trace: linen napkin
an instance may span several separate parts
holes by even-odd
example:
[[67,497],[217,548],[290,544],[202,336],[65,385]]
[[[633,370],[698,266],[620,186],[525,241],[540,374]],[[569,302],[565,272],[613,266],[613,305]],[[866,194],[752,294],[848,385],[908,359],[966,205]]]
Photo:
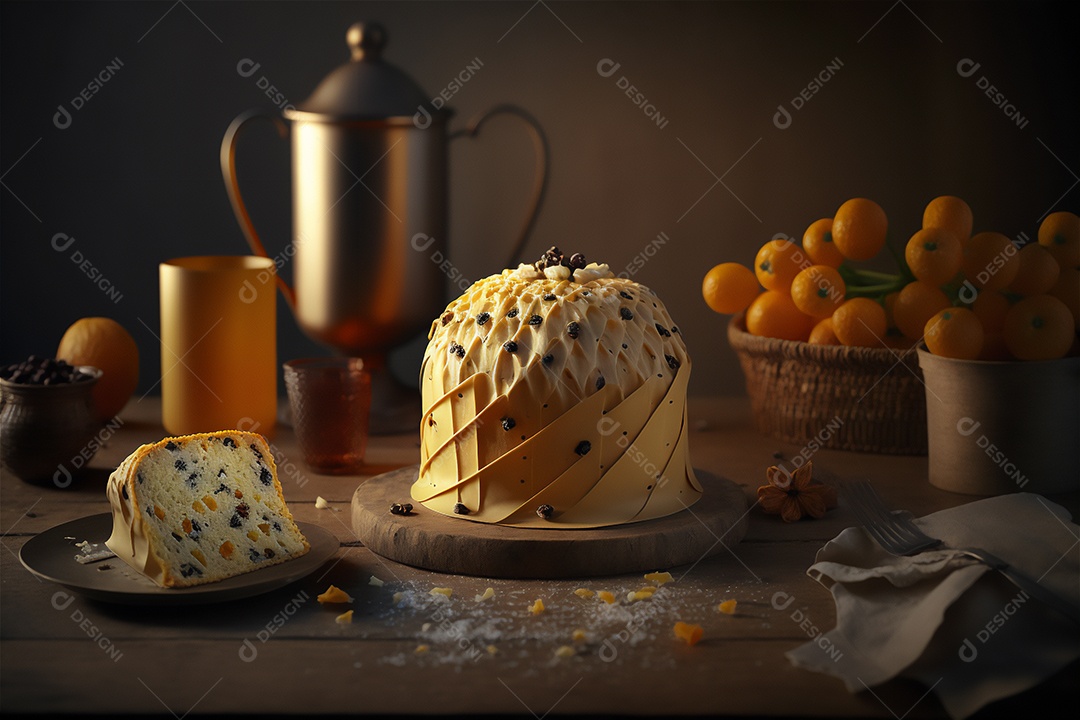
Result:
[[793,665],[842,678],[850,692],[859,692],[899,676],[915,679],[932,688],[951,718],[965,718],[989,703],[1031,688],[1080,656],[1080,626],[1019,589],[999,573],[951,548],[977,547],[994,554],[1080,609],[1080,528],[1065,509],[1037,494],[1021,493],[983,499],[913,520],[926,534],[944,541],[945,547],[910,557],[895,557],[882,550],[862,527],[847,528],[820,550],[807,573],[831,590],[836,606],[837,627],[786,654]]

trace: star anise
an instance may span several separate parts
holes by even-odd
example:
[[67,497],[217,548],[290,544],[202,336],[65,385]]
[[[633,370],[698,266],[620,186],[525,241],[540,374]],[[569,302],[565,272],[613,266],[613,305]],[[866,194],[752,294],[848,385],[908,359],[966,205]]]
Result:
[[770,514],[779,514],[784,522],[794,522],[799,520],[805,515],[815,518],[822,518],[827,511],[837,506],[837,495],[834,487],[812,480],[812,462],[808,462],[791,473],[776,466],[769,467],[767,473],[769,483],[758,488],[758,501],[764,511]]

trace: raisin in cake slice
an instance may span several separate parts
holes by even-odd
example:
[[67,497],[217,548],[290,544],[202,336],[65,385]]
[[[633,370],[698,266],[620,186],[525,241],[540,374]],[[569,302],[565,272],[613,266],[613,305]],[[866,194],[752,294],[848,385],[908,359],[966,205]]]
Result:
[[113,515],[113,531],[106,544],[118,557],[162,587],[184,587],[216,581],[283,562],[303,555],[311,548],[287,509],[271,451],[261,435],[236,430],[169,438],[137,448],[109,477],[107,492]]

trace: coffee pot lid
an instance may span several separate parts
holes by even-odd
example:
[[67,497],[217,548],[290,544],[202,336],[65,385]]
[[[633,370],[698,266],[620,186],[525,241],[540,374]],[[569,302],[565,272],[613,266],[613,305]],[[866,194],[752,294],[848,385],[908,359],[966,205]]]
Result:
[[357,22],[348,29],[346,38],[351,50],[351,60],[338,67],[325,77],[308,98],[299,104],[294,111],[287,110],[286,115],[326,121],[355,120],[374,120],[415,115],[423,107],[432,115],[439,115],[430,106],[429,99],[417,84],[405,72],[383,60],[382,53],[386,43],[386,30],[379,24]]

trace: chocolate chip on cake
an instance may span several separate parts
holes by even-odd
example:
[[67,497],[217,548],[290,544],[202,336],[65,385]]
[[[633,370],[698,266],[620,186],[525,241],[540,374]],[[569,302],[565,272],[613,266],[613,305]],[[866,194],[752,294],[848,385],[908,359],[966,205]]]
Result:
[[503,344],[503,348],[506,352],[511,353],[515,353],[519,347],[515,341],[508,341]]
[[554,508],[549,504],[543,504],[536,508],[536,514],[540,517],[544,519],[550,519],[554,512]]
[[542,297],[543,300],[548,302],[553,301],[557,298],[556,297],[555,295],[551,293],[545,293]]
[[630,300],[633,300],[633,298],[630,294],[625,291],[620,291],[619,293],[622,298]]
[[441,324],[445,326],[454,318],[454,312],[446,312],[441,319]]
[[566,328],[567,332],[570,338],[575,339],[579,337],[581,328],[578,322],[569,322]]
[[655,326],[659,334],[663,337],[670,337],[671,333],[668,330],[658,323],[655,323]]
[[487,312],[482,312],[476,316],[476,325],[482,326],[486,324],[490,318],[490,314]]
[[549,354],[542,357],[542,362],[545,366],[550,364],[554,361],[553,355]]
[[529,319],[528,324],[532,326],[537,326],[542,325],[543,319],[540,315],[534,314]]
[[449,353],[458,357],[459,358],[465,358],[465,351],[464,347],[459,344],[455,342],[451,342],[448,349]]
[[582,440],[576,447],[574,452],[580,456],[583,456],[589,453],[591,449],[591,443],[588,441]]
[[606,382],[604,377],[601,374],[597,379],[595,384],[596,390],[600,390],[605,386]]
[[665,355],[665,358],[669,367],[674,370],[680,368],[680,363],[677,358],[670,355]]
[[518,313],[519,312],[517,308],[514,308],[507,312],[507,313],[505,317],[509,318],[513,318],[517,317]]
[[620,314],[621,318],[628,321],[633,319],[634,317],[633,313],[627,308],[623,307],[624,308],[620,308]]
[[585,267],[587,263],[585,256],[581,253],[575,253],[568,259],[568,266],[572,269],[581,269]]
[[464,515],[469,515],[469,510],[467,506],[460,502],[455,504],[453,509],[455,514]]
[[505,431],[508,431],[512,429],[516,426],[516,421],[511,417],[502,417],[501,422],[502,426]]
[[412,503],[393,503],[390,507],[391,514],[403,516],[410,515],[413,509]]

